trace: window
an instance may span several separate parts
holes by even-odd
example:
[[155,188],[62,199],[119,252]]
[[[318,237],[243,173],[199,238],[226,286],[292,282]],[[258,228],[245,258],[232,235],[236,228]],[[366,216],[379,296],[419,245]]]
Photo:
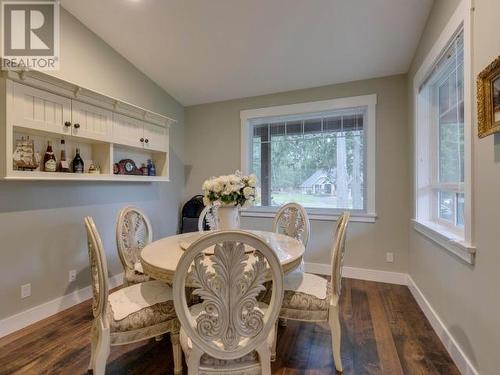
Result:
[[374,161],[370,152],[374,152],[374,129],[370,129],[374,123],[375,94],[363,97],[349,98],[326,101],[242,111],[243,142],[242,169],[246,172],[256,173],[258,180],[258,191],[257,210],[270,212],[287,202],[297,202],[307,208],[310,214],[331,215],[347,209],[361,214],[374,213],[374,194],[373,183],[374,171],[369,169],[368,164],[374,169]]
[[470,21],[466,5],[459,7],[414,78],[415,112],[416,116],[415,121],[415,196],[416,202],[415,229],[422,233],[468,262],[472,263],[475,249],[470,243],[471,239],[470,216],[471,207],[470,198],[471,174],[471,112],[470,75],[465,73],[470,71],[470,31]]
[[421,87],[418,96],[419,111],[422,115],[418,125],[428,127],[428,139],[430,150],[427,169],[430,173],[426,194],[429,194],[429,211],[427,215],[429,220],[444,226],[458,233],[463,233],[464,186],[464,64],[463,31],[453,38],[443,55]]

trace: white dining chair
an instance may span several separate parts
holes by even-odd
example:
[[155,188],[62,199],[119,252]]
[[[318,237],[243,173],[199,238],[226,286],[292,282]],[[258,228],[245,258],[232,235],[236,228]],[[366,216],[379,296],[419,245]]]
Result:
[[93,294],[92,312],[94,317],[91,330],[91,356],[89,368],[96,375],[104,375],[106,364],[111,345],[122,345],[160,336],[166,333],[171,333],[171,340],[173,349],[174,371],[176,375],[182,373],[182,354],[179,341],[179,333],[180,325],[175,312],[172,295],[172,288],[163,282],[157,281],[149,281],[122,288],[110,294],[108,288],[108,272],[105,254],[100,236],[91,216],[84,219],[87,234],[91,279]]
[[207,224],[209,228],[209,230],[215,230],[218,228],[217,207],[212,205],[208,206],[204,206],[206,207],[201,211],[198,221],[198,230],[202,233],[205,229],[205,224]]
[[[294,320],[306,322],[328,322],[331,330],[333,355],[336,369],[341,373],[343,369],[341,357],[341,330],[339,312],[339,305],[341,290],[342,269],[345,247],[346,231],[350,215],[345,211],[338,219],[331,257],[331,277],[330,281],[322,277],[308,273],[291,273],[284,278],[284,296],[281,310],[279,315],[280,319]],[[276,357],[276,339],[273,345],[273,357]]]
[[[281,233],[301,241],[306,250],[310,235],[310,223],[308,215],[304,207],[296,202],[291,202],[281,206],[277,212],[273,221],[273,232]],[[292,272],[297,273],[303,273],[305,270],[305,263],[303,257],[300,266]],[[280,318],[278,323],[282,326],[286,326],[287,322],[285,318]],[[274,362],[275,356],[273,355],[272,359]]]
[[[180,342],[186,358],[189,375],[222,374],[255,375],[260,374],[271,375],[270,355],[274,336],[274,324],[279,314],[283,293],[283,272],[277,255],[264,241],[255,235],[240,231],[217,231],[203,236],[189,247],[179,261],[174,280],[174,303],[181,325]],[[259,302],[255,299],[261,291],[265,290],[264,283],[268,277],[272,280],[272,295],[268,305]],[[194,289],[193,294],[201,297],[201,303],[188,307],[186,295],[186,285],[192,285]]]
[[152,228],[149,220],[145,214],[137,208],[130,206],[121,209],[118,215],[116,227],[116,239],[118,254],[124,270],[123,284],[127,286],[143,282],[150,280],[149,276],[144,274],[139,258],[140,252],[145,246],[151,242],[153,237]]
[[284,205],[277,211],[273,223],[273,232],[281,233],[294,238],[302,242],[305,248],[307,246],[310,234],[310,224],[307,212],[303,206],[297,203],[292,202]]

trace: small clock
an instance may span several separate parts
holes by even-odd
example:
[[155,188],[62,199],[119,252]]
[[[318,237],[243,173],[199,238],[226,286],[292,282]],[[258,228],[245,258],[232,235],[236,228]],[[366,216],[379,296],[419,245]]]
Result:
[[123,159],[114,165],[114,172],[115,174],[136,175],[142,175],[142,173],[140,169],[136,166],[135,162],[131,159]]

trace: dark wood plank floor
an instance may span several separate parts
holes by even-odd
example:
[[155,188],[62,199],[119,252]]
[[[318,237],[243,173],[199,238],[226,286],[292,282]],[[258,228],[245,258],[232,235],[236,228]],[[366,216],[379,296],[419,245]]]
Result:
[[[342,302],[342,355],[346,374],[364,375],[369,374],[438,374],[451,375],[459,373],[446,351],[411,295],[408,287],[349,279],[344,279]],[[0,340],[0,374],[85,374],[90,355],[89,334],[91,317],[90,302],[85,302]],[[332,357],[330,333],[327,324],[309,324],[289,321],[288,326],[279,328],[278,357],[273,366],[273,375],[323,375],[335,373]],[[170,342],[167,338],[159,342],[152,340],[140,343],[112,348],[107,367],[107,374],[173,374],[173,364]]]

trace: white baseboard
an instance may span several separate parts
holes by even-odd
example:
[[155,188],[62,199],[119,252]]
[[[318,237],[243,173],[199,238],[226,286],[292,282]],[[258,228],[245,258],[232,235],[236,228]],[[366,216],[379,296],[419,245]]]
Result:
[[[344,277],[357,279],[371,281],[381,282],[402,285],[407,285],[407,274],[405,273],[394,272],[378,270],[344,266],[342,273]],[[327,264],[311,263],[305,263],[305,268],[307,272],[325,275],[331,275],[331,266]]]
[[437,313],[430,304],[422,292],[418,287],[409,274],[407,278],[408,282],[408,286],[413,296],[421,309],[450,355],[455,364],[463,375],[479,375],[478,371],[477,371],[449,331]]
[[[64,310],[89,299],[92,297],[92,290],[90,286],[84,288],[47,302],[6,318],[0,321],[0,338],[30,325]],[[123,280],[123,273],[120,273],[109,278],[109,287],[112,288],[116,287],[122,284]]]

